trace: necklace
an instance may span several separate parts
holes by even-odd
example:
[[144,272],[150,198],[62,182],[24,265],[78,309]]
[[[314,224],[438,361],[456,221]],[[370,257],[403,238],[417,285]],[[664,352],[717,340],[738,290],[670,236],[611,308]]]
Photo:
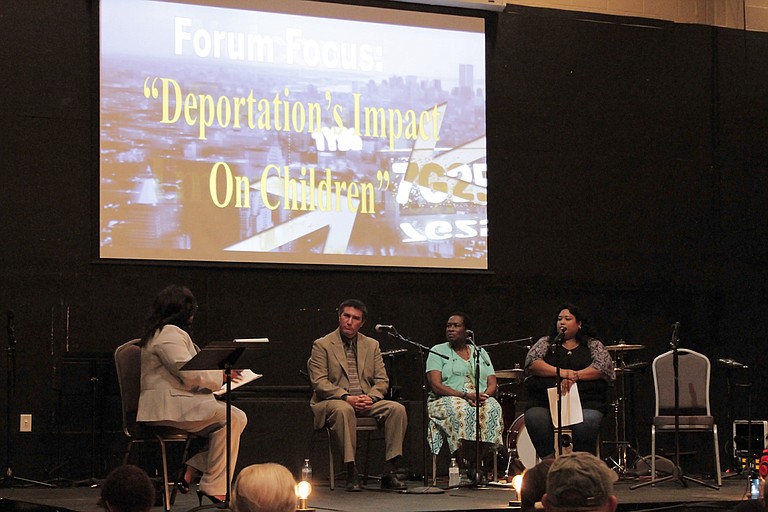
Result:
[[463,347],[458,349],[454,347],[454,352],[461,358],[464,360],[469,360],[470,354],[470,349],[468,345],[464,345]]
[[[572,351],[576,349],[581,344],[570,339],[569,341],[565,341],[561,344],[562,348],[566,351],[567,355],[572,355]],[[568,344],[572,346],[568,347],[565,345]]]

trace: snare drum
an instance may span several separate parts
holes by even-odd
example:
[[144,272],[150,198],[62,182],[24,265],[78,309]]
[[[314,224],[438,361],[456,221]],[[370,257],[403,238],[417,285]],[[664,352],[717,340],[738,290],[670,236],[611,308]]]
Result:
[[507,433],[506,443],[510,460],[510,465],[513,464],[517,467],[522,466],[519,470],[531,468],[539,462],[536,452],[526,428],[524,414],[520,414],[515,420]]

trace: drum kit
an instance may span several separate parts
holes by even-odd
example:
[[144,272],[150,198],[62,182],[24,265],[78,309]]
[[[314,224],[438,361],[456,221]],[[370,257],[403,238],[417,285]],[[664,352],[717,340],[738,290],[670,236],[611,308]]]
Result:
[[614,427],[615,441],[603,441],[603,444],[614,444],[616,449],[615,453],[608,456],[605,460],[620,477],[625,476],[629,470],[628,452],[632,452],[636,461],[643,458],[627,439],[627,404],[628,400],[626,388],[626,376],[631,376],[635,373],[643,370],[648,366],[648,362],[625,363],[625,352],[644,349],[646,345],[638,344],[630,344],[620,339],[619,343],[604,347],[610,352],[615,352],[614,363],[614,368],[619,386],[617,388],[616,397],[612,404],[614,409]]
[[[617,343],[604,346],[614,357],[614,368],[618,383],[616,398],[612,403],[614,415],[614,427],[615,441],[603,441],[603,444],[615,444],[616,450],[605,460],[620,477],[625,475],[629,469],[628,453],[632,452],[638,460],[642,458],[626,438],[626,407],[628,400],[626,393],[626,377],[641,371],[648,366],[647,362],[625,363],[625,352],[644,349],[646,345],[626,343],[622,340]],[[498,398],[502,411],[504,427],[504,440],[508,458],[504,479],[509,479],[540,462],[526,428],[524,414],[516,415],[516,393],[500,392]],[[524,370],[517,365],[514,369],[496,371],[496,378],[500,382],[499,386],[518,386],[524,382]]]
[[[507,454],[507,464],[504,477],[507,482],[513,476],[535,465],[538,461],[535,450],[525,426],[524,414],[516,415],[516,393],[500,392],[498,398],[502,411],[504,429],[503,436]],[[499,387],[514,386],[520,385],[524,380],[524,370],[517,365],[514,369],[496,371],[496,377],[499,382]]]

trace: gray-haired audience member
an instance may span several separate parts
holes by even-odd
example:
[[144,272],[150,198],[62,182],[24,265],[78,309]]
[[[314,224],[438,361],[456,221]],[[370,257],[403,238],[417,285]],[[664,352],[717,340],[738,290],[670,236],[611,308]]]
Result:
[[264,463],[251,465],[243,469],[239,474],[233,487],[231,505],[233,512],[293,512],[296,508],[297,503],[296,490],[296,483],[290,471],[282,465],[274,463]]

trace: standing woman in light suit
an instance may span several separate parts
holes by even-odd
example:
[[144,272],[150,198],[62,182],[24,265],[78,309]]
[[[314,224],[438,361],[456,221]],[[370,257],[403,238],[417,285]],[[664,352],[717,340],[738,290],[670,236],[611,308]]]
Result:
[[[141,390],[136,420],[159,426],[170,426],[208,438],[207,448],[188,459],[184,478],[178,484],[180,492],[187,493],[192,480],[201,472],[198,495],[200,502],[205,495],[213,502],[224,501],[227,489],[226,472],[226,404],[215,399],[213,392],[219,389],[226,378],[223,370],[183,371],[178,370],[200,351],[188,333],[198,307],[195,298],[188,288],[172,284],[157,295],[150,311],[141,340]],[[231,407],[231,475],[236,465],[241,434],[247,423],[246,413],[235,407]]]

